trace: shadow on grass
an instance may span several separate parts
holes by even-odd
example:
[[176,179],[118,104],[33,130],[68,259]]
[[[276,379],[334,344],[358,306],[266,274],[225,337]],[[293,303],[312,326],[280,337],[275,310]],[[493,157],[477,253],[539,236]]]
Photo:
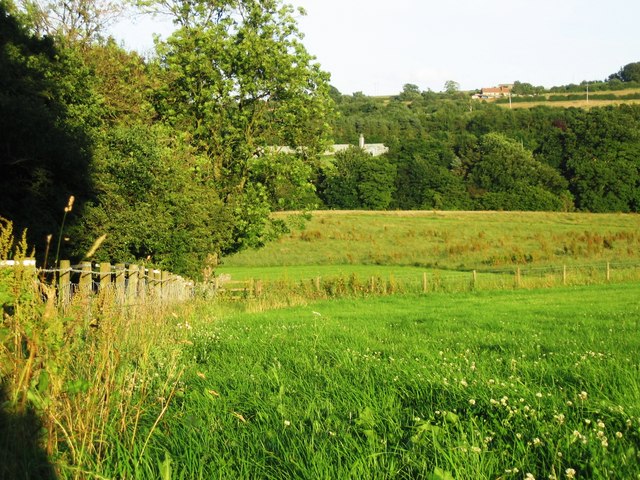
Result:
[[32,479],[53,480],[57,478],[52,464],[48,460],[45,450],[41,447],[40,442],[42,435],[42,428],[40,420],[31,412],[24,414],[15,414],[6,410],[7,396],[4,387],[0,386],[0,479]]

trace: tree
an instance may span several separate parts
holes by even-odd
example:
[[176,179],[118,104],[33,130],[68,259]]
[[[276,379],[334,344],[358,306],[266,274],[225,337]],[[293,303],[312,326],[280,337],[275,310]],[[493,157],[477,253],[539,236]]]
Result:
[[613,74],[609,77],[609,80],[617,79],[623,82],[636,82],[640,83],[640,62],[633,62],[635,63],[630,63],[621,68],[619,71]]
[[374,157],[357,147],[350,147],[349,149],[336,154],[333,164],[329,169],[320,190],[322,197],[329,208],[382,210],[388,208],[391,202],[394,189],[395,175],[395,168],[385,156]]
[[93,90],[90,72],[83,64],[76,52],[58,47],[51,38],[41,38],[31,33],[10,4],[0,1],[0,216],[13,220],[19,229],[29,227],[30,242],[42,254],[45,235],[58,232],[63,210],[71,194],[85,200],[92,192],[91,178],[88,173],[94,141],[93,131],[101,122],[101,110],[98,99]]
[[459,83],[452,80],[449,80],[445,82],[444,89],[445,93],[452,95],[458,93],[460,87]]
[[73,42],[77,42],[86,45],[102,37],[107,28],[117,21],[123,14],[127,8],[127,2],[120,0],[19,0],[21,9],[29,20],[34,33],[40,36],[57,36]]
[[[560,197],[567,189],[567,183],[556,170],[535,160],[531,152],[525,149],[521,144],[499,133],[489,133],[482,137],[479,146],[480,152],[479,159],[470,167],[469,178],[474,188],[479,192],[480,204],[485,208],[498,209],[555,210],[562,208],[563,203]],[[482,201],[483,196],[487,197]]]
[[198,167],[201,180],[214,190],[235,217],[233,242],[221,248],[226,253],[242,247],[262,244],[262,234],[268,227],[269,202],[267,193],[251,182],[251,161],[269,145],[286,145],[299,148],[305,158],[312,158],[324,149],[328,128],[325,118],[330,109],[328,77],[303,47],[293,16],[293,9],[277,0],[176,1],[156,3],[151,7],[170,10],[179,29],[164,43],[158,44],[159,66],[162,87],[156,91],[154,103],[160,118],[172,128],[182,133],[203,161]]
[[399,100],[404,101],[413,101],[422,98],[419,87],[413,84],[406,84],[403,86],[403,90],[398,97]]

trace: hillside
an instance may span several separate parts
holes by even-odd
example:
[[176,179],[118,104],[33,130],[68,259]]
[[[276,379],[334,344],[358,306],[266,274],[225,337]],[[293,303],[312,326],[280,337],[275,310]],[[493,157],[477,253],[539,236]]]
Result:
[[488,271],[517,265],[546,266],[600,262],[640,262],[640,216],[631,214],[597,214],[573,213],[404,211],[383,212],[346,211],[317,211],[303,229],[294,231],[258,250],[247,250],[224,259],[219,271],[237,276],[278,277],[312,276],[324,272],[360,273],[364,270],[398,271],[404,268],[418,271],[427,268]]

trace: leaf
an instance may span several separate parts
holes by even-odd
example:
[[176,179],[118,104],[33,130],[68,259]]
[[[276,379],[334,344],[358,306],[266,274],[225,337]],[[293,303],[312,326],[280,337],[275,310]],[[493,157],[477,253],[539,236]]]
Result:
[[374,410],[370,407],[365,407],[365,409],[361,411],[357,420],[356,419],[356,424],[364,429],[370,429],[374,427],[376,422],[375,421],[375,414]]
[[165,457],[163,461],[158,463],[159,468],[160,472],[160,476],[161,480],[171,480],[172,476],[172,469],[171,467],[172,459],[168,451],[165,449]]
[[431,475],[427,477],[430,480],[454,480],[454,478],[451,473],[442,469],[438,467],[436,467]]
[[447,412],[445,416],[445,421],[449,422],[450,423],[457,423],[459,422],[459,418],[458,415],[452,412]]
[[237,412],[233,411],[232,414],[233,415],[241,421],[241,422],[246,423],[247,421],[243,415]]

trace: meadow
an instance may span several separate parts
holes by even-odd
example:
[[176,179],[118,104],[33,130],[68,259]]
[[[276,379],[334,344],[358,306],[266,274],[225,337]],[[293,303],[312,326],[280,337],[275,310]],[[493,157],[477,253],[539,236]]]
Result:
[[[99,479],[255,479],[422,478],[427,479],[640,478],[640,290],[638,277],[639,223],[637,215],[608,215],[481,212],[315,212],[308,223],[258,251],[247,251],[225,260],[216,273],[266,281],[261,295],[228,302],[205,294],[188,304],[120,307],[105,296],[92,300],[81,296],[64,311],[56,312],[55,297],[45,285],[35,295],[28,277],[1,270],[0,283],[5,319],[2,338],[0,433],[0,477]],[[607,281],[600,269],[564,281],[528,279],[514,285],[513,268],[548,270],[607,262],[620,266]],[[478,283],[470,284],[471,270],[478,270]],[[314,283],[322,275],[321,291]],[[428,290],[419,282],[427,277]]]
[[259,250],[246,250],[225,259],[217,272],[238,280],[254,278],[272,282],[304,282],[319,277],[326,279],[357,277],[360,282],[368,283],[372,278],[391,279],[401,288],[404,283],[409,291],[421,291],[423,273],[429,273],[429,290],[440,281],[455,286],[454,290],[466,289],[470,282],[470,272],[476,270],[480,276],[478,287],[514,285],[513,276],[517,268],[540,280],[532,286],[572,282],[571,275],[563,282],[562,271],[564,267],[579,273],[580,281],[586,283],[585,275],[605,276],[606,263],[611,262],[620,272],[626,270],[638,276],[640,245],[640,217],[633,214],[606,214],[519,212],[469,212],[417,211],[405,212],[320,211],[312,213],[308,222]]
[[[324,301],[293,308],[248,314],[241,306],[207,307],[192,319],[188,330],[179,328],[188,344],[184,351],[185,372],[179,390],[148,445],[150,461],[133,470],[114,470],[106,477],[152,478],[162,466],[168,478],[276,478],[283,479],[390,478],[469,479],[492,478],[640,478],[640,291],[636,283],[537,290],[378,297]],[[127,450],[114,450],[108,465],[127,465]]]

